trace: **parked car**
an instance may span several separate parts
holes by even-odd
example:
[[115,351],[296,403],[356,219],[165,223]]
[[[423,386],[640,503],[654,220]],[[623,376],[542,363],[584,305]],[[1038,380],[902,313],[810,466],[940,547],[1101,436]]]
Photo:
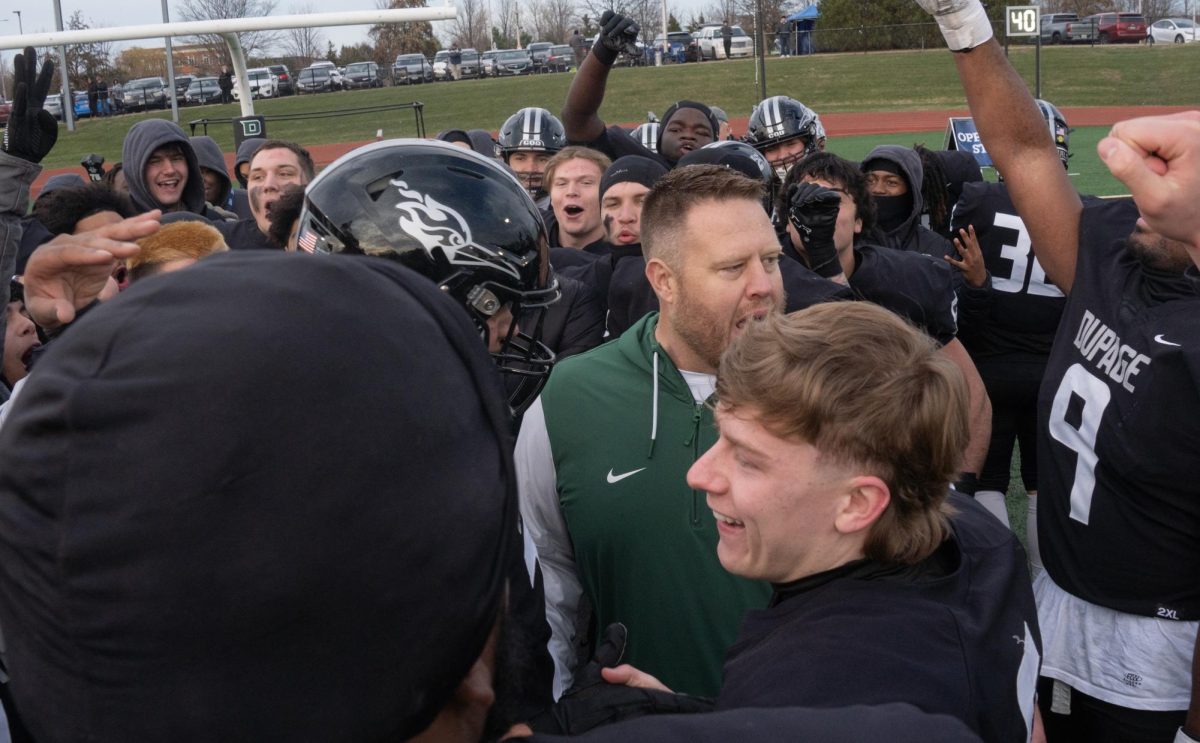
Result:
[[392,68],[393,78],[394,83],[414,84],[434,81],[434,67],[424,55],[419,53],[398,55]]
[[380,75],[378,64],[373,62],[366,62],[352,63],[346,67],[345,80],[345,86],[352,89],[357,88],[376,88],[383,87],[383,80]]
[[433,77],[435,81],[442,81],[451,79],[449,67],[449,50],[440,50],[435,53],[432,65],[433,71]]
[[491,77],[496,75],[496,59],[501,50],[490,50],[483,52],[480,56],[480,73],[481,77]]
[[87,93],[84,91],[76,91],[73,93],[74,115],[76,119],[88,117],[92,115]]
[[1071,24],[1071,31],[1073,38],[1086,29],[1087,38],[1101,44],[1116,43],[1138,43],[1147,38],[1147,27],[1144,19],[1139,13],[1101,13],[1083,18],[1079,22]]
[[184,102],[188,105],[199,105],[211,103],[219,103],[221,99],[218,77],[202,77],[194,78],[184,95]]
[[[266,67],[247,69],[247,76],[252,98],[256,99],[265,98],[271,98],[277,96],[277,83],[275,75]],[[240,101],[239,87],[235,77],[233,92],[234,99]]]
[[[708,25],[699,29],[696,39],[700,52],[705,59],[725,59],[724,40],[721,25]],[[753,41],[743,30],[739,25],[730,26],[732,33],[730,51],[730,58],[745,57],[751,57],[753,53]]]
[[328,92],[336,91],[341,87],[334,79],[328,67],[310,67],[302,70],[296,75],[296,89],[298,94]]
[[123,86],[123,99],[126,110],[138,111],[152,108],[165,109],[168,105],[167,91],[168,87],[165,81],[160,77],[149,77],[132,80]]
[[543,41],[540,41],[527,44],[527,50],[533,62],[534,70],[539,72],[545,70],[549,50],[555,45],[551,42]]
[[494,75],[499,76],[513,76],[533,73],[533,62],[528,50],[511,49],[498,51],[495,60],[495,66]]
[[57,120],[63,120],[62,102],[61,93],[48,94],[43,105],[44,110],[52,114]]
[[1074,13],[1048,13],[1040,15],[1040,32],[1042,44],[1054,44],[1069,43],[1072,39],[1070,33],[1070,25],[1079,21],[1078,15]]
[[175,89],[175,93],[176,101],[180,103],[184,102],[184,95],[187,89],[190,85],[195,76],[189,75],[178,75],[174,77]]
[[554,45],[549,51],[545,64],[546,69],[550,71],[561,72],[565,72],[575,66],[575,59],[574,50],[568,45]]
[[1151,25],[1148,30],[1147,40],[1149,44],[1160,43],[1185,43],[1197,41],[1196,27],[1190,19],[1180,18],[1169,18],[1160,20]]
[[473,48],[461,49],[462,58],[461,69],[461,76],[464,78],[476,78],[481,76],[481,64],[479,52]]
[[275,76],[278,93],[281,96],[294,94],[295,90],[291,73],[286,65],[278,64],[280,65],[270,65],[266,68]]
[[665,40],[661,34],[655,37],[652,44],[653,48],[665,48],[664,57],[664,62],[686,62],[689,58],[689,49],[695,50],[696,41],[690,32],[668,32]]
[[12,110],[12,102],[0,99],[0,126],[6,126]]
[[333,81],[335,89],[344,89],[344,78],[340,69],[331,61],[324,60],[311,63],[310,68],[322,68],[328,70]]

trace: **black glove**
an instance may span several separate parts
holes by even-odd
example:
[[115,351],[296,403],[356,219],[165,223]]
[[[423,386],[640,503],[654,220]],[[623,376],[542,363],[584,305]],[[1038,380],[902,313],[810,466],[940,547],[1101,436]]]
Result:
[[834,241],[834,235],[841,202],[840,195],[836,192],[813,183],[804,182],[792,184],[788,190],[788,215],[790,222],[799,233],[813,270],[823,277],[835,277],[842,273]]
[[578,672],[573,686],[548,710],[529,722],[534,732],[563,735],[579,735],[599,726],[652,714],[672,714],[713,711],[713,700],[695,696],[610,684],[602,679],[601,668],[618,666],[624,653],[627,631],[624,625],[616,623],[607,626],[592,660]]
[[639,31],[639,26],[633,19],[607,9],[600,18],[601,29],[593,46],[592,52],[600,62],[607,66],[612,66],[619,54],[623,51],[632,56],[636,57],[639,53],[636,42]]
[[32,47],[26,47],[23,54],[16,55],[14,62],[14,98],[9,120],[4,133],[2,148],[7,154],[38,164],[52,149],[57,139],[58,125],[53,115],[44,110],[44,103],[50,87],[54,66],[48,57],[38,75],[36,50]]

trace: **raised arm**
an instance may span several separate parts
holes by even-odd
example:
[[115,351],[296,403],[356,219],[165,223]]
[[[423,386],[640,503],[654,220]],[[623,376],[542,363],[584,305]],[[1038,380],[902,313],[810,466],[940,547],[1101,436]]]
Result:
[[[38,72],[36,51],[31,47],[14,57],[14,98],[12,111],[0,144],[0,259],[0,275],[3,279],[4,304],[8,303],[9,279],[15,272],[18,249],[22,234],[21,219],[29,208],[29,187],[42,169],[38,165],[56,143],[58,126],[52,115],[45,111],[43,104],[50,87],[54,66],[48,57]],[[5,319],[0,314],[0,355],[3,350]]]
[[1009,193],[1038,250],[1038,258],[1052,282],[1067,293],[1073,281],[1078,241],[1079,217],[1083,206],[1063,167],[1043,119],[1024,81],[1014,70],[993,37],[991,25],[979,0],[917,0],[918,4],[933,16],[952,50],[971,112],[982,140],[996,166],[1005,179]]
[[603,101],[608,74],[619,53],[628,49],[636,39],[639,27],[631,18],[608,10],[600,18],[601,28],[591,52],[580,65],[570,87],[561,115],[568,142],[589,142],[600,136],[606,127],[605,122],[597,115]]

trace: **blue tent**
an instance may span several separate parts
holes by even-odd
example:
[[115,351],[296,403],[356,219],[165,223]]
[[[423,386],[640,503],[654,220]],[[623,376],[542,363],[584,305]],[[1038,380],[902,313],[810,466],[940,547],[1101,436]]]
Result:
[[794,13],[787,17],[787,21],[795,22],[798,21],[812,21],[819,18],[819,12],[816,5],[812,5]]
[[793,31],[795,35],[794,46],[797,54],[804,55],[813,53],[812,39],[810,33],[814,28],[815,22],[819,17],[819,12],[816,5],[811,5],[788,16],[786,20],[794,24]]

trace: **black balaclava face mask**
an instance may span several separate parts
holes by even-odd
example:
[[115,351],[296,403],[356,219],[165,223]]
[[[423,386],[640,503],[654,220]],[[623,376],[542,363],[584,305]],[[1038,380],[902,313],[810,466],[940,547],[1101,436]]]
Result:
[[880,228],[886,232],[890,232],[900,227],[911,214],[913,209],[913,186],[906,175],[897,163],[887,159],[877,158],[863,163],[863,171],[867,173],[874,171],[884,171],[898,176],[904,179],[908,189],[905,194],[894,196],[873,196],[877,208],[876,221]]
[[876,221],[882,229],[889,232],[900,227],[911,214],[913,206],[913,195],[911,190],[900,196],[874,196],[877,210]]

